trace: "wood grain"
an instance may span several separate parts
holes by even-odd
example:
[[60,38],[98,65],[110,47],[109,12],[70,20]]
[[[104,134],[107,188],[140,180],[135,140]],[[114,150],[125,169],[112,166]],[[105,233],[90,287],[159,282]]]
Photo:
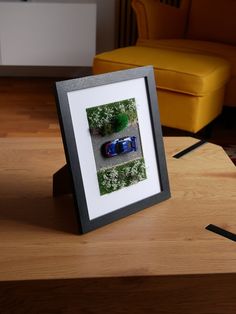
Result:
[[61,79],[45,78],[10,78],[0,78],[0,137],[19,137],[26,136],[31,137],[60,136],[60,132],[58,122],[55,103],[54,90],[54,81]]
[[235,189],[236,169],[220,147],[212,144],[207,144],[178,160],[171,157],[175,153],[196,141],[190,138],[165,138],[172,197],[171,199],[134,215],[82,236],[77,235],[76,223],[73,214],[73,203],[71,197],[52,199],[52,174],[65,163],[61,140],[52,138],[40,139],[21,138],[23,139],[1,139],[0,154],[1,174],[0,196],[1,200],[0,215],[1,220],[0,237],[0,280],[20,280],[109,277],[138,276],[152,276],[186,274],[230,273],[236,271],[236,258],[235,243],[206,231],[205,226],[212,223],[233,232],[236,231],[236,216],[235,209],[236,193]]

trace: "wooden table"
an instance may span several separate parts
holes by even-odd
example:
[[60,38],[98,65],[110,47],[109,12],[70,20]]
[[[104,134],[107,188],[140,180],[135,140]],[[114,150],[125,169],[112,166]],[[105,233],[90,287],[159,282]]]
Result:
[[71,195],[52,199],[52,176],[65,162],[62,144],[60,138],[1,138],[0,144],[0,313],[157,313],[183,314],[187,313],[224,314],[236,312],[236,243],[206,230],[206,226],[211,223],[236,233],[236,168],[221,147],[211,144],[206,144],[179,159],[171,157],[176,153],[196,142],[196,138],[165,138],[165,145],[172,198],[162,203],[84,235],[78,235]]

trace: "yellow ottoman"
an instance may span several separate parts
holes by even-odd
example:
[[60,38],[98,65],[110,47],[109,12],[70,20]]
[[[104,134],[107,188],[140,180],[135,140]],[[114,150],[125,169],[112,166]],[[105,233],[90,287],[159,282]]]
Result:
[[222,110],[225,85],[230,76],[230,65],[226,60],[216,57],[199,54],[156,48],[137,46],[132,46],[103,53],[95,56],[93,67],[93,73],[96,74],[104,73],[147,65],[152,65],[154,68],[161,120],[162,125],[195,133],[208,124],[218,116]]

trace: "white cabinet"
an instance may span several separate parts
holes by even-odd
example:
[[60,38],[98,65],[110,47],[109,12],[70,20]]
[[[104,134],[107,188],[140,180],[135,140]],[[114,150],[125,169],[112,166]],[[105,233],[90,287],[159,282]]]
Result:
[[96,52],[96,4],[91,2],[87,3],[83,3],[23,2],[0,2],[0,64],[4,65],[37,66],[91,66],[93,58]]

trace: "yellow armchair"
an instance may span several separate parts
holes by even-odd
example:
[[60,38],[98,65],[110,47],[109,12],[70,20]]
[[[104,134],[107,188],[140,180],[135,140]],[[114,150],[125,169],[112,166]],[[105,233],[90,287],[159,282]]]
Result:
[[224,105],[236,107],[236,12],[236,0],[180,0],[180,6],[178,7],[167,5],[158,0],[132,0],[132,5],[136,15],[138,27],[138,37],[137,46],[141,46],[186,52],[220,57],[225,59],[230,63],[231,71],[230,78],[226,85],[224,101]]
[[[93,67],[94,74],[102,73],[146,65],[153,65],[157,88],[161,121],[162,125],[195,133],[215,119],[221,112],[223,104],[236,106],[236,46],[236,23],[233,17],[236,7],[236,0],[180,0],[180,5],[177,7],[162,3],[160,0],[132,0],[132,5],[137,17],[138,31],[138,40],[135,46],[118,49],[95,56]],[[224,33],[217,22],[227,20],[223,27]],[[219,15],[223,12],[229,16],[223,17]],[[232,28],[234,29],[230,34],[226,33]]]

